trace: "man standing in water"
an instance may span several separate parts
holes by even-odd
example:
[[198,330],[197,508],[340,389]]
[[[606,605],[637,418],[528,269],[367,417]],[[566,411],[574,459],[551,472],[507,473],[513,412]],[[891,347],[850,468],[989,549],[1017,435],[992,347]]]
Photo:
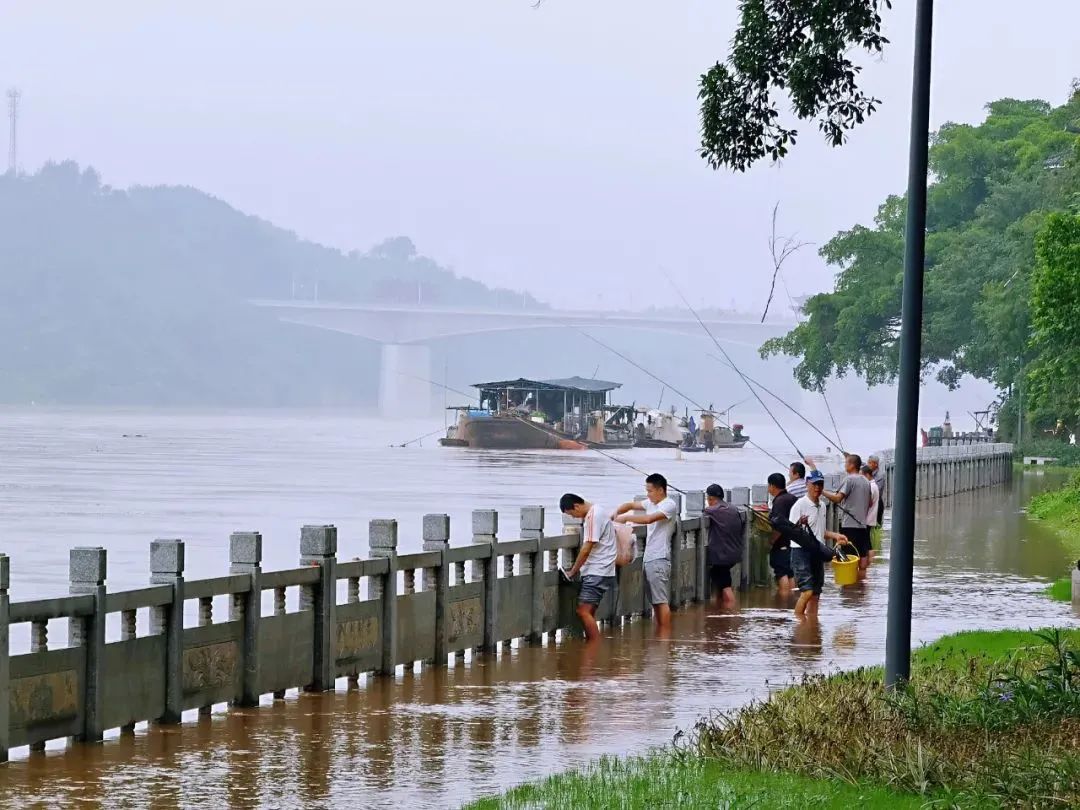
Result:
[[734,608],[736,603],[731,574],[731,568],[742,560],[744,548],[744,518],[737,508],[724,501],[724,491],[720,484],[709,484],[706,490],[707,505],[703,513],[709,521],[708,532],[707,559],[713,596],[723,608]]
[[780,473],[773,473],[767,478],[768,492],[772,499],[769,517],[769,521],[774,530],[770,539],[771,545],[769,560],[780,594],[787,595],[792,587],[794,575],[791,562],[790,529],[789,515],[798,498],[786,489],[784,476]]
[[666,478],[655,472],[646,478],[646,499],[645,513],[641,515],[639,503],[633,501],[622,504],[616,512],[616,522],[647,525],[646,544],[643,559],[646,596],[651,605],[658,628],[666,630],[670,627],[670,579],[671,575],[670,552],[675,520],[678,516],[678,506],[667,495],[668,486]]
[[[824,563],[816,548],[803,548],[798,533],[794,533],[790,542],[792,565],[801,594],[795,608],[795,615],[800,618],[816,616],[824,581]],[[819,541],[832,540],[838,543],[848,542],[847,536],[826,530],[827,500],[823,497],[824,477],[820,471],[814,469],[807,477],[807,494],[796,501],[791,510],[789,517],[791,523],[806,527]]]
[[879,497],[877,507],[876,520],[871,523],[871,551],[880,549],[880,539],[882,531],[885,495],[885,475],[880,466],[880,459],[875,453],[868,457],[867,465],[870,469],[873,482],[877,485]]
[[583,520],[582,543],[577,559],[566,575],[571,580],[580,572],[582,578],[578,599],[577,614],[582,623],[587,641],[592,642],[598,640],[600,635],[595,616],[598,605],[608,591],[616,591],[617,585],[615,566],[617,546],[614,528],[610,512],[601,506],[587,502],[578,495],[567,493],[560,498],[560,509],[564,514]]
[[842,515],[840,523],[842,529],[859,553],[859,569],[860,577],[864,576],[870,560],[871,543],[869,526],[866,521],[871,499],[870,482],[861,474],[862,462],[860,455],[852,453],[845,457],[845,470],[847,474],[838,491],[823,494],[827,499],[841,508]]
[[862,476],[868,480],[871,492],[871,501],[867,513],[866,522],[870,536],[870,548],[869,557],[871,561],[874,557],[876,547],[879,543],[880,528],[878,523],[881,512],[881,500],[879,486],[873,478],[873,469],[867,464],[861,468]]

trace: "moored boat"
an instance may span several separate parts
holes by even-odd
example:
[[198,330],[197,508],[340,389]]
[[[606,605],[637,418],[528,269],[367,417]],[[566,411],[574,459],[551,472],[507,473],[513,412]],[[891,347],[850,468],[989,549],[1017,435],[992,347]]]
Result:
[[454,406],[459,418],[439,443],[446,446],[493,449],[583,449],[587,447],[616,448],[632,446],[632,408],[610,404],[607,397],[621,384],[572,376],[566,379],[546,380],[519,379],[475,384],[480,393],[479,406]]

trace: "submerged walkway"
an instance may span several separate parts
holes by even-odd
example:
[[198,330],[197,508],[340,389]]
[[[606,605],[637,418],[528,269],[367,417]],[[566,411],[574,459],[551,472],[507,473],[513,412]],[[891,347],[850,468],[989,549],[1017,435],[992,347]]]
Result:
[[[887,548],[864,584],[840,591],[828,584],[817,623],[796,624],[788,606],[763,589],[740,594],[740,609],[729,613],[693,605],[675,614],[671,639],[656,640],[647,621],[636,621],[608,634],[597,648],[570,639],[551,648],[522,646],[447,669],[361,680],[360,688],[320,694],[288,694],[286,700],[200,717],[191,712],[182,726],[137,727],[135,736],[109,739],[101,746],[75,746],[62,756],[31,756],[0,767],[0,795],[19,796],[22,804],[108,800],[120,794],[131,804],[174,803],[192,807],[276,805],[291,806],[402,806],[415,801],[443,807],[578,764],[605,753],[625,754],[666,742],[711,709],[737,706],[807,672],[877,663],[883,659]],[[1074,621],[1067,606],[1046,600],[1033,576],[1054,576],[1066,561],[1053,541],[1019,514],[1026,482],[1010,490],[999,487],[920,504],[916,565],[914,637],[921,642],[959,629],[1039,626]]]

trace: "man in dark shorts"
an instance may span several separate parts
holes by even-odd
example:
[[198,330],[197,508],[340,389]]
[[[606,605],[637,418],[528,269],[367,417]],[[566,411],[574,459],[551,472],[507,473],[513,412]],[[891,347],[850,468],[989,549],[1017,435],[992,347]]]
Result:
[[767,478],[768,492],[772,499],[768,521],[774,530],[770,539],[771,545],[769,560],[780,594],[785,595],[790,592],[795,578],[791,563],[791,551],[789,537],[791,524],[789,519],[791,508],[797,500],[796,496],[787,491],[784,475],[780,473],[773,473]]
[[579,572],[581,577],[577,611],[587,640],[591,643],[601,638],[595,616],[598,607],[607,592],[613,592],[613,598],[617,598],[617,584],[615,566],[617,547],[611,510],[597,504],[590,503],[574,493],[565,493],[560,500],[560,509],[564,514],[583,520],[581,547],[575,563],[566,574],[571,581]]
[[870,528],[866,520],[872,497],[869,481],[861,474],[862,460],[860,456],[852,453],[847,455],[845,461],[846,476],[837,492],[824,492],[825,498],[839,506],[841,511],[840,527],[843,533],[859,552],[859,576],[863,578],[870,560],[869,556],[871,548]]
[[[790,541],[792,549],[792,565],[801,594],[793,612],[798,618],[815,617],[824,583],[824,562],[811,542],[801,539],[799,533],[794,533]],[[807,494],[795,501],[788,520],[796,526],[801,525],[816,538],[814,542],[831,540],[837,543],[845,543],[849,541],[845,535],[827,530],[827,500],[823,497],[824,475],[815,469],[806,476]]]
[[704,511],[708,524],[707,560],[714,598],[725,608],[734,608],[736,603],[731,574],[732,567],[743,559],[745,519],[738,509],[725,501],[723,488],[714,482],[706,490],[707,505]]

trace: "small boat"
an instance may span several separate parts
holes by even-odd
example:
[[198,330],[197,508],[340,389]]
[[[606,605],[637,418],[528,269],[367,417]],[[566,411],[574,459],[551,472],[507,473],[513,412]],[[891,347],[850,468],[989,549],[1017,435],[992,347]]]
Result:
[[695,426],[692,416],[688,423],[688,437],[681,449],[685,452],[711,452],[716,449],[742,448],[750,439],[749,435],[742,433],[744,425],[736,423],[729,426],[717,423],[717,415],[710,409],[700,412],[701,422],[700,427]]
[[688,432],[685,418],[677,416],[673,407],[669,413],[656,409],[640,408],[635,410],[634,446],[642,448],[671,448],[683,446],[686,442]]
[[633,443],[633,408],[608,403],[609,393],[622,385],[601,380],[572,377],[563,379],[543,380],[518,379],[475,384],[480,393],[478,406],[452,406],[459,416],[440,442],[441,446],[495,449],[543,449],[630,448]]

